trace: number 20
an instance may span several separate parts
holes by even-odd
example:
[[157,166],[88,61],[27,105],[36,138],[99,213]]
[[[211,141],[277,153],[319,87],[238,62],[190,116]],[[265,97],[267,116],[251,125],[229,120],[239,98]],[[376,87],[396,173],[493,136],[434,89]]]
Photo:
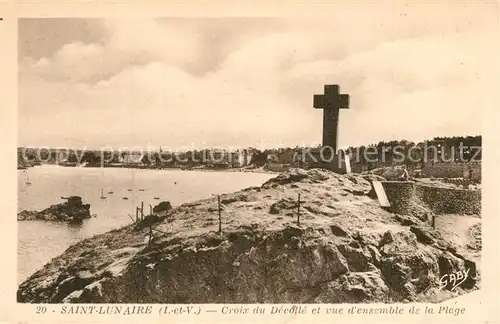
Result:
[[36,310],[36,314],[45,314],[47,310],[46,306],[37,306]]

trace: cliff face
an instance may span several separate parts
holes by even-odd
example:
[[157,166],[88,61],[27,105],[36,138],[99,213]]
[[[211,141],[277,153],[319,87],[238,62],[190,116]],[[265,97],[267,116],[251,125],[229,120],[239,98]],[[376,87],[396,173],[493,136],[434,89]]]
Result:
[[[18,302],[139,303],[310,303],[437,301],[478,287],[478,270],[475,264],[459,246],[454,246],[425,223],[410,215],[394,215],[380,208],[377,202],[367,196],[371,188],[369,182],[358,176],[344,176],[321,170],[293,170],[268,181],[261,187],[250,188],[236,193],[221,196],[223,233],[218,233],[217,199],[213,198],[183,205],[165,213],[157,224],[154,239],[149,243],[148,228],[137,229],[132,225],[91,238],[72,246],[33,275],[18,288]],[[470,268],[469,277],[454,293],[439,288],[439,278],[445,274]],[[297,193],[301,194],[300,225],[297,225]]]

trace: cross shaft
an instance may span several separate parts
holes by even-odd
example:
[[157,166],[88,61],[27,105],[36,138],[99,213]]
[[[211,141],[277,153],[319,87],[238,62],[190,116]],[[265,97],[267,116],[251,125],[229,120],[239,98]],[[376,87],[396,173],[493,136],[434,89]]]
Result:
[[338,129],[339,111],[341,109],[345,109],[349,108],[349,95],[345,94],[339,94],[339,85],[324,85],[324,94],[314,95],[313,106],[314,108],[323,109],[323,141],[322,145],[331,147],[336,154],[337,148]]

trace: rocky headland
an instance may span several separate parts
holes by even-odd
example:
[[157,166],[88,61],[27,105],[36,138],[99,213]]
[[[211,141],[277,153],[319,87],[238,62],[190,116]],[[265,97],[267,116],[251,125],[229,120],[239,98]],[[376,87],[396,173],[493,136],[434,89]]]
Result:
[[[449,222],[454,216],[457,222],[468,219],[462,232],[454,230],[442,231],[438,220],[434,230],[427,221],[434,211],[424,205],[410,209],[403,215],[381,208],[377,200],[373,199],[371,182],[374,176],[340,175],[328,171],[315,169],[307,171],[297,169],[283,173],[260,186],[221,196],[222,233],[218,233],[218,206],[216,197],[166,209],[150,220],[148,225],[134,224],[84,240],[70,247],[61,255],[52,260],[20,285],[17,296],[19,302],[46,303],[323,303],[411,302],[416,301],[436,302],[479,288],[480,280],[480,245],[470,243],[477,239],[477,227],[481,218],[452,215],[439,217]],[[443,275],[469,268],[469,278],[453,291],[448,286],[441,290],[440,279]],[[155,230],[153,239],[149,240],[151,222]],[[300,224],[296,221],[300,210]],[[297,203],[299,192],[301,204]]]
[[29,211],[23,210],[17,214],[17,220],[19,221],[40,220],[70,222],[82,222],[84,219],[91,218],[90,209],[90,204],[83,204],[81,196],[71,196],[63,199],[67,201],[49,207],[41,211]]

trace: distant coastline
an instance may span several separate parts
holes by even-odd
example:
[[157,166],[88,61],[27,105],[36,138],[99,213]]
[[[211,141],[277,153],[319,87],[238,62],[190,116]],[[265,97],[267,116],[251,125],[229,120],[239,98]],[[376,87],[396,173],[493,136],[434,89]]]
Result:
[[[264,171],[257,172],[277,171],[282,172],[290,168],[302,168],[307,169],[311,158],[316,158],[313,153],[321,153],[326,147],[301,147],[297,146],[265,149],[259,149],[251,147],[236,149],[226,149],[210,148],[181,151],[163,151],[160,147],[156,150],[138,150],[109,148],[105,150],[96,150],[61,148],[45,148],[17,147],[18,169],[24,169],[39,164],[55,164],[70,167],[80,166],[91,167],[112,167],[146,169],[216,170],[221,171],[238,170],[246,173],[248,169],[260,168]],[[403,164],[412,169],[419,169],[429,165],[433,167],[437,164],[453,165],[458,164],[481,164],[482,139],[481,135],[471,136],[437,137],[417,143],[405,140],[379,142],[357,147],[349,147],[343,150],[349,154],[352,171],[358,173],[382,167],[394,166]]]
[[[241,168],[221,168],[199,167],[188,168],[186,167],[163,167],[161,168],[145,166],[115,165],[117,166],[104,166],[103,168],[116,168],[135,169],[156,170],[160,171],[165,170],[171,170],[192,171],[215,172],[243,172],[256,173],[275,174],[279,174],[280,172],[269,170],[264,167],[252,168],[245,167]],[[86,168],[101,168],[97,166],[90,166]]]
[[254,167],[232,168],[221,168],[199,167],[188,168],[184,167],[164,167],[160,168],[140,165],[136,166],[132,165],[115,165],[93,166],[75,165],[53,164],[51,163],[43,164],[40,163],[36,165],[29,165],[20,169],[18,166],[18,170],[24,170],[36,166],[55,166],[65,168],[86,168],[90,169],[109,168],[135,169],[148,170],[155,170],[159,171],[168,170],[193,171],[214,172],[244,172],[253,173],[274,174],[278,174],[281,172],[269,170],[264,167]]

